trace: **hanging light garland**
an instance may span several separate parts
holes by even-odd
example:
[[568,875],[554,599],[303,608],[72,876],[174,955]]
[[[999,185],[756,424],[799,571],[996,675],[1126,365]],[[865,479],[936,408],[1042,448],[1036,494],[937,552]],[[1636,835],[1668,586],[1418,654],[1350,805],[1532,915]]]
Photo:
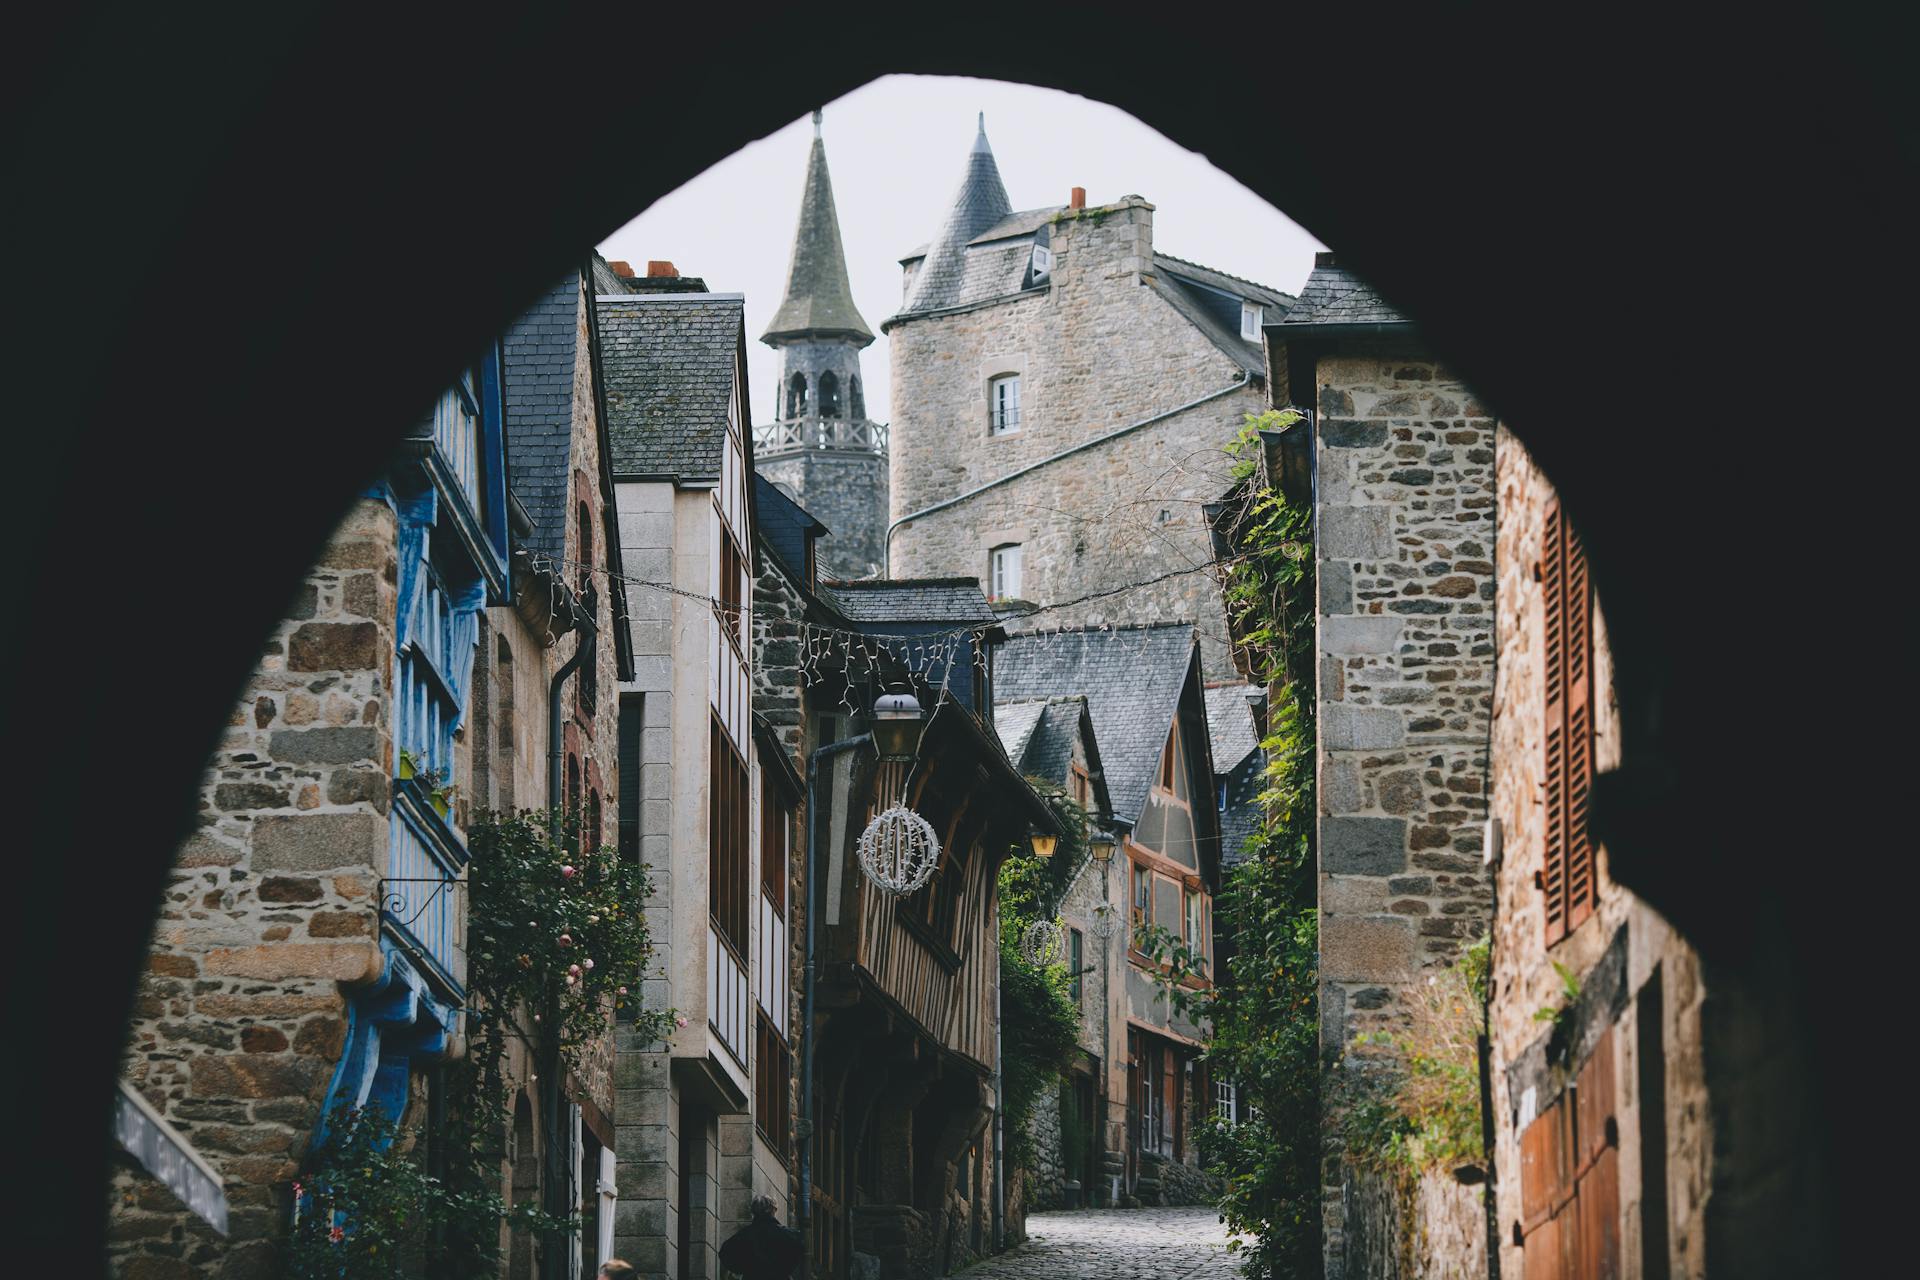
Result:
[[1110,939],[1119,932],[1121,920],[1119,908],[1107,903],[1102,903],[1093,907],[1090,930],[1096,937],[1103,941]]
[[1033,964],[1044,967],[1059,963],[1064,955],[1064,935],[1059,925],[1051,919],[1041,919],[1033,922],[1026,927],[1021,936],[1020,945],[1023,956]]
[[925,885],[937,868],[940,852],[939,842],[931,825],[921,816],[903,805],[895,805],[878,814],[860,835],[857,848],[861,868],[879,889],[898,896],[911,894]]

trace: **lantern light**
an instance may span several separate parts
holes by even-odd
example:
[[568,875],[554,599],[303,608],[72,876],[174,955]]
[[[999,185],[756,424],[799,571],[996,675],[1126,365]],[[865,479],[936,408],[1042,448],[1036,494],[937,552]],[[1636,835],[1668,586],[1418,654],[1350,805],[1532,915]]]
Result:
[[876,749],[882,759],[891,760],[913,759],[916,755],[924,725],[924,711],[918,699],[910,692],[895,692],[882,695],[875,703],[872,710],[872,731]]
[[1103,864],[1109,863],[1113,858],[1116,846],[1116,840],[1113,834],[1107,831],[1097,829],[1090,834],[1090,849],[1093,860]]
[[1034,828],[1031,832],[1030,837],[1033,850],[1036,855],[1041,858],[1050,858],[1054,853],[1057,843],[1057,835],[1039,828]]

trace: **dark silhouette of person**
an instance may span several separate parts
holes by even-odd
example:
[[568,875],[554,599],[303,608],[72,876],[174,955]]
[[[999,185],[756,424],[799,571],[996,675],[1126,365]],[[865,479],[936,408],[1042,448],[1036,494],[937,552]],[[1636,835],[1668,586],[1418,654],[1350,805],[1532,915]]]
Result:
[[719,1257],[723,1266],[748,1280],[789,1280],[805,1254],[799,1233],[779,1224],[775,1203],[766,1195],[758,1195],[751,1201],[751,1222],[727,1240],[720,1248]]

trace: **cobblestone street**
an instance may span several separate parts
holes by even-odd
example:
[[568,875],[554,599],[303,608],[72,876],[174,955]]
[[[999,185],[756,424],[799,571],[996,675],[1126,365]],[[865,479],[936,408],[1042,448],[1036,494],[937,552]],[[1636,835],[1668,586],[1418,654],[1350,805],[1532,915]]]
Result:
[[1028,1220],[1029,1241],[1006,1255],[986,1261],[962,1273],[968,1280],[1225,1280],[1238,1274],[1227,1253],[1227,1234],[1214,1209],[1206,1206],[1131,1210],[1093,1210],[1035,1213]]

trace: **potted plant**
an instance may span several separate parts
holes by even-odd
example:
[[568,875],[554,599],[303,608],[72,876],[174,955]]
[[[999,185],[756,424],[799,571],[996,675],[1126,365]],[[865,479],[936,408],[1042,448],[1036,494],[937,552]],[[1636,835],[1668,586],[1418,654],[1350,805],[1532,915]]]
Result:
[[423,771],[419,758],[410,749],[402,748],[399,753],[398,777],[403,780],[412,778]]

